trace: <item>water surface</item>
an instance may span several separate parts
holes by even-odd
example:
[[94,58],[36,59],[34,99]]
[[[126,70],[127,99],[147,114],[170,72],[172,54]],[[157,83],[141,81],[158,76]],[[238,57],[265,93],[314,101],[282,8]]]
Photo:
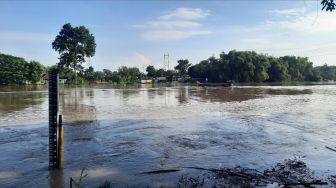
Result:
[[198,175],[200,171],[187,169],[174,173],[153,175],[146,175],[141,172],[159,169],[192,166],[213,168],[241,166],[263,170],[288,158],[299,157],[321,177],[336,173],[336,153],[325,148],[325,146],[335,147],[336,119],[336,85],[296,86],[237,86],[229,88],[219,87],[212,88],[174,85],[154,87],[149,85],[128,87],[105,85],[78,88],[70,88],[62,87],[60,95],[61,112],[64,116],[65,129],[64,156],[64,170],[48,173],[48,96],[46,87],[0,87],[0,187],[10,187],[23,185],[27,187],[68,186],[69,177],[78,177],[82,168],[87,168],[88,176],[86,182],[93,187],[108,178],[115,186],[135,185],[165,186],[174,186],[182,174]]

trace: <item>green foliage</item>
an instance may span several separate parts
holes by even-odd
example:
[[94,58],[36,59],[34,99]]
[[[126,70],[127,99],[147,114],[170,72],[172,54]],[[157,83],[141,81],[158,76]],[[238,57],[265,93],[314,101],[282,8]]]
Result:
[[326,65],[316,67],[316,68],[320,73],[321,78],[326,81],[331,80],[336,80],[336,66],[329,66],[325,64]]
[[255,68],[254,72],[253,79],[255,82],[262,82],[268,80],[269,78],[268,70],[271,65],[269,59],[264,55],[255,55],[254,58],[255,56],[254,62]]
[[152,78],[155,77],[156,77],[156,68],[155,70],[154,66],[150,66],[152,65],[146,67],[147,76]]
[[52,48],[60,53],[60,60],[59,65],[61,66],[72,67],[76,69],[78,64],[85,62],[85,58],[94,56],[95,52],[96,45],[94,36],[92,35],[86,27],[82,26],[76,27],[72,27],[70,23],[64,24],[61,30],[52,43]]
[[191,77],[205,80],[206,79],[212,82],[223,82],[231,80],[239,82],[263,82],[267,81],[272,82],[301,81],[320,81],[323,77],[320,73],[319,69],[315,69],[312,62],[309,61],[308,58],[291,56],[286,56],[278,58],[269,56],[262,54],[258,54],[253,51],[238,51],[232,50],[228,54],[222,53],[220,54],[219,58],[211,57],[207,60],[203,60],[198,64],[192,66],[188,69],[188,73]]
[[74,80],[75,76],[75,74],[74,70],[68,67],[60,67],[56,65],[54,65],[49,67],[49,71],[54,71],[58,73],[60,78],[64,79],[68,79],[66,80],[70,81]]
[[27,73],[26,77],[31,83],[35,84],[41,80],[42,75],[43,75],[48,72],[47,71],[46,67],[43,66],[43,65],[36,61],[32,61],[27,64],[28,68],[27,68],[28,73]]
[[60,54],[58,66],[61,67],[72,68],[75,72],[75,79],[76,77],[76,72],[84,69],[81,64],[85,62],[85,58],[89,57],[93,57],[95,54],[96,45],[94,36],[90,32],[86,27],[82,26],[76,27],[72,27],[70,23],[64,24],[61,30],[52,43],[52,48]]
[[156,71],[156,76],[159,77],[163,77],[167,76],[167,72],[163,69],[162,68]]
[[188,68],[191,66],[191,65],[188,60],[189,59],[181,59],[177,61],[178,65],[176,67],[175,65],[175,70],[177,70],[181,76],[185,76],[187,73]]
[[96,81],[97,80],[102,81],[104,78],[104,72],[100,71],[96,71],[95,74]]
[[250,82],[252,81],[254,76],[255,66],[252,57],[256,53],[252,52],[243,52],[231,51],[227,56],[228,61],[229,61],[228,65],[232,75],[232,80],[236,80],[240,82]]
[[117,73],[118,79],[119,77],[118,83],[131,83],[135,82],[135,81],[140,79],[140,72],[138,68],[134,67],[129,68],[125,66],[123,66],[118,69],[118,75]]
[[154,67],[155,66],[149,65],[151,66],[147,66],[146,70],[147,74],[147,77],[151,78],[160,77],[169,77],[173,75],[173,72],[169,70],[167,70],[167,71],[161,68],[161,69],[156,70]]
[[335,0],[322,0],[321,3],[323,7],[322,6],[322,10],[330,11],[334,11],[336,6],[335,2],[333,1]]
[[270,65],[271,65],[269,69],[268,70],[269,77],[268,81],[275,82],[281,82],[290,81],[290,76],[288,73],[288,63],[280,60],[276,58],[270,58]]
[[95,72],[93,67],[91,65],[89,68],[84,71],[84,79],[90,82],[96,81],[97,79],[97,74]]
[[116,71],[112,72],[112,71],[107,69],[103,69],[103,76],[102,74],[103,80],[105,80],[106,82],[123,83],[133,83],[138,81],[141,77],[142,76],[139,69],[135,67],[130,67],[122,66]]
[[1,54],[0,52],[0,84],[21,84],[28,83],[35,84],[42,80],[42,76],[46,73],[46,69],[43,65],[36,61],[27,62],[22,58],[9,55]]

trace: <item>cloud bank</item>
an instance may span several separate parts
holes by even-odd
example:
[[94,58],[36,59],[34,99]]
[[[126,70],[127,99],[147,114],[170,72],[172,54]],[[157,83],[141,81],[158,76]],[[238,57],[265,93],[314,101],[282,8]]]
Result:
[[189,38],[194,36],[211,34],[212,32],[204,28],[202,21],[207,18],[210,14],[210,10],[205,10],[198,8],[178,8],[171,11],[165,12],[160,16],[152,20],[146,22],[142,24],[133,25],[134,28],[142,29],[145,31],[141,35],[141,39],[148,41],[164,41],[179,40]]

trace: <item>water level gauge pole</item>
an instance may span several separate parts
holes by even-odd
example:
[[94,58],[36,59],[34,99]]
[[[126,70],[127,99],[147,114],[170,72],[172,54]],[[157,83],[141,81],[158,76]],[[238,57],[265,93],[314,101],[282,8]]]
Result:
[[49,71],[48,75],[49,87],[49,169],[52,170],[57,169],[59,165],[59,159],[58,155],[59,151],[59,127],[58,123],[59,123],[58,119],[59,113],[59,77],[56,71]]

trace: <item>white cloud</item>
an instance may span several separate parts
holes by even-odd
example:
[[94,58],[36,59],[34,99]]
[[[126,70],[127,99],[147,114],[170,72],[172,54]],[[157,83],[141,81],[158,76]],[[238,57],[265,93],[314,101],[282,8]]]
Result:
[[336,14],[332,12],[333,13],[327,12],[321,12],[317,14],[315,13],[317,12],[311,12],[299,17],[294,19],[276,20],[269,20],[263,23],[261,26],[266,28],[275,29],[285,29],[290,30],[296,32],[300,32],[303,34],[315,34],[332,33],[336,32]]
[[289,55],[309,57],[310,60],[314,62],[314,65],[321,65],[325,63],[331,64],[335,64],[336,60],[336,56],[334,52],[336,48],[336,38],[333,37],[336,30],[336,14],[327,12],[317,12],[313,8],[302,13],[297,13],[301,11],[284,11],[280,14],[287,15],[294,15],[292,16],[271,16],[260,22],[249,27],[244,25],[240,26],[228,26],[222,30],[222,36],[231,36],[231,39],[225,39],[231,42],[230,49],[233,48],[244,50],[252,50],[277,56]]
[[203,25],[200,20],[205,18],[209,16],[211,11],[198,8],[193,9],[189,8],[178,8],[172,11],[167,12],[160,16],[155,19],[148,21],[143,24],[137,24],[132,26],[139,29],[143,29],[145,30],[141,35],[142,39],[150,41],[164,41],[177,40],[184,39],[199,35],[205,35],[213,33],[206,29],[202,28]]
[[281,9],[271,10],[268,12],[272,15],[281,16],[297,16],[302,14],[306,12],[306,9],[304,8],[293,8],[291,9]]
[[195,20],[205,18],[209,16],[210,15],[210,11],[209,10],[205,10],[198,8],[193,9],[191,8],[178,8],[165,14],[159,17],[159,19],[165,20],[174,19],[178,19]]
[[18,33],[12,32],[10,33],[0,33],[0,40],[8,40],[25,41],[51,41],[53,38],[53,36],[49,34],[29,33]]
[[144,54],[137,52],[135,54],[135,58],[136,62],[140,62],[138,63],[146,66],[149,65],[153,64],[152,63],[152,60],[144,55]]
[[241,42],[253,45],[260,46],[264,46],[272,44],[272,41],[268,39],[262,38],[244,38],[246,39],[241,39]]
[[156,21],[150,21],[144,24],[142,24],[134,25],[135,28],[153,29],[167,29],[180,28],[197,27],[203,25],[197,22],[192,21],[176,20],[171,21],[165,20],[158,20]]
[[269,37],[252,37],[248,38],[244,38],[240,40],[242,46],[246,46],[245,48],[249,50],[260,50],[265,51],[263,50],[276,51],[291,48],[295,48],[295,44],[290,41],[281,41],[277,39]]
[[109,65],[109,68],[112,70],[118,70],[121,66],[134,67],[139,68],[140,71],[144,71],[145,67],[146,67],[149,65],[153,65],[153,63],[152,59],[147,56],[146,54],[139,52],[134,52],[136,53],[131,53],[123,57],[118,57],[113,60],[114,62],[114,63]]
[[143,33],[142,37],[144,40],[155,41],[166,41],[184,39],[189,38],[193,36],[202,35],[206,35],[211,34],[211,32],[206,30],[189,30],[185,31],[177,30],[153,30],[155,31],[150,31]]

